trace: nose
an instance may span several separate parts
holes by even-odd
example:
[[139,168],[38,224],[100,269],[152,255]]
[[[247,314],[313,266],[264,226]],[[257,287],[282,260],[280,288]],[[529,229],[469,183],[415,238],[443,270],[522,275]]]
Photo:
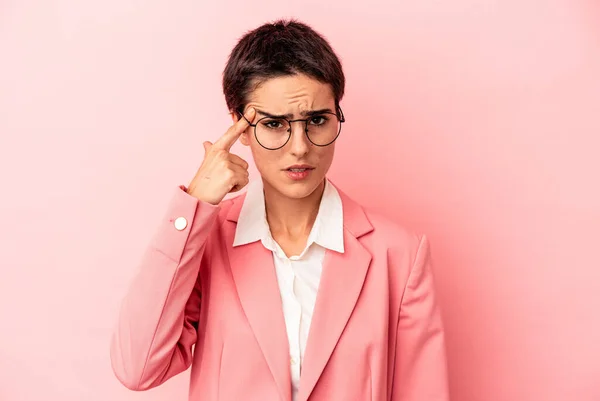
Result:
[[291,130],[290,147],[290,151],[295,157],[300,157],[306,154],[309,150],[311,145],[309,141],[305,131],[306,127],[306,122],[301,121],[291,123]]

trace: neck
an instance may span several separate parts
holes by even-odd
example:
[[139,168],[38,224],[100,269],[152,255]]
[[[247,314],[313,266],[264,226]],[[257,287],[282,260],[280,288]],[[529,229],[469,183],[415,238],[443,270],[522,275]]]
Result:
[[323,180],[316,190],[308,196],[304,198],[298,199],[289,198],[274,190],[265,185],[265,202],[267,221],[273,236],[278,237],[282,236],[293,239],[300,239],[309,235],[318,213],[321,200],[325,186],[325,180]]

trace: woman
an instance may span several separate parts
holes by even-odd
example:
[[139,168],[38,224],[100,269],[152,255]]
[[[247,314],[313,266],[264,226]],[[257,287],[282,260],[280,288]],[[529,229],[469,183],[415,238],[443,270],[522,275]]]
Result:
[[[340,62],[326,40],[308,26],[296,21],[279,21],[248,32],[233,49],[224,72],[223,89],[234,124],[214,143],[204,142],[205,157],[190,185],[178,188],[125,299],[111,346],[112,365],[117,378],[131,390],[144,390],[157,386],[191,366],[190,400],[256,401],[361,400],[444,401],[448,399],[443,329],[433,288],[429,242],[425,236],[417,235],[360,206],[326,179],[344,118],[340,105],[345,81]],[[224,201],[224,197],[249,185],[248,163],[229,151],[236,140],[249,147],[262,178],[250,184],[246,193]]]

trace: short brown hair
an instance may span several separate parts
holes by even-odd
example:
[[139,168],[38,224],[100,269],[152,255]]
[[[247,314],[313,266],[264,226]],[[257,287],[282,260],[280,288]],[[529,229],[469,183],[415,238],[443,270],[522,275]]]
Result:
[[337,109],[344,93],[345,79],[341,63],[339,59],[326,39],[306,24],[293,19],[287,20],[280,19],[274,22],[265,24],[245,34],[238,42],[230,54],[224,71],[222,84],[227,106],[230,111],[237,110],[241,112],[247,103],[249,94],[265,81],[272,78],[300,74],[304,74],[323,83],[329,84],[332,89]]

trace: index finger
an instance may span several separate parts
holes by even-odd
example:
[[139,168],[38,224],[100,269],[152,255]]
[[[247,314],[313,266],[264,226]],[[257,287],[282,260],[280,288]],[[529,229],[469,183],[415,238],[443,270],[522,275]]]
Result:
[[223,136],[216,141],[213,146],[217,146],[217,148],[222,149],[229,151],[233,145],[244,131],[248,128],[249,122],[254,118],[255,112],[254,108],[251,108],[245,112],[245,118],[240,116],[239,120],[228,129]]

